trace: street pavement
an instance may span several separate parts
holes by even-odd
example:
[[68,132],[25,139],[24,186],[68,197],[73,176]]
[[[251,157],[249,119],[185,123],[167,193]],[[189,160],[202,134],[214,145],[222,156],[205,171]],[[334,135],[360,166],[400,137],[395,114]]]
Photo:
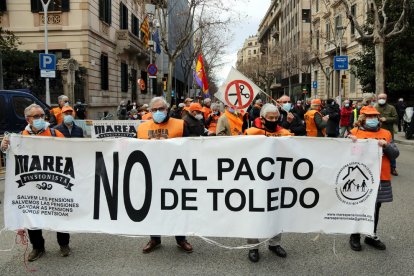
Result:
[[[397,161],[399,176],[393,179],[394,202],[382,205],[380,216],[378,234],[387,246],[387,251],[378,251],[363,244],[362,252],[355,252],[350,249],[347,235],[305,234],[283,234],[282,243],[288,254],[286,259],[279,258],[267,249],[264,244],[260,246],[261,260],[257,263],[251,263],[247,257],[247,250],[226,249],[207,243],[199,237],[187,237],[194,247],[194,252],[190,254],[185,253],[176,248],[174,238],[170,237],[163,238],[162,247],[149,254],[142,254],[142,247],[147,243],[148,237],[136,238],[99,234],[71,234],[71,242],[72,254],[66,258],[60,257],[55,233],[45,231],[46,246],[47,254],[35,262],[29,263],[29,267],[37,270],[33,275],[235,275],[401,275],[414,275],[414,182],[414,142],[412,145],[398,144],[401,154]],[[3,231],[0,236],[0,250],[14,248],[7,252],[0,252],[0,275],[28,275],[23,260],[24,246],[14,245],[15,233],[8,231]],[[245,239],[216,238],[215,240],[228,246],[237,246],[245,244]],[[4,181],[0,181],[0,197],[3,202],[4,195]],[[0,207],[0,217],[4,218],[4,210]],[[3,218],[0,225],[4,226]]]

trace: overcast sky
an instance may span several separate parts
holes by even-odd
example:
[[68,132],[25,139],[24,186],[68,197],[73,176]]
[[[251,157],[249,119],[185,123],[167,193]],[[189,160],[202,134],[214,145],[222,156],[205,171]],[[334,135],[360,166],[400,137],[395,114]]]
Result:
[[217,77],[219,81],[218,85],[221,85],[226,78],[232,66],[236,67],[235,66],[237,59],[237,53],[238,49],[242,48],[245,39],[252,35],[256,34],[260,23],[269,7],[271,0],[245,0],[242,5],[236,6],[235,8],[241,15],[241,23],[236,25],[232,28],[233,36],[233,41],[230,45],[228,49],[228,55],[224,57],[224,61],[227,64],[220,69],[217,73]]

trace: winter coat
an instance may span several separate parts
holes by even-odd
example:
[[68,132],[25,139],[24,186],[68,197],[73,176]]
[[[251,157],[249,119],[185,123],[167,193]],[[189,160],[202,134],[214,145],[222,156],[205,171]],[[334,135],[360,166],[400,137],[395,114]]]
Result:
[[343,107],[340,112],[340,126],[343,127],[350,127],[351,125],[350,120],[353,113],[353,111],[352,107]]

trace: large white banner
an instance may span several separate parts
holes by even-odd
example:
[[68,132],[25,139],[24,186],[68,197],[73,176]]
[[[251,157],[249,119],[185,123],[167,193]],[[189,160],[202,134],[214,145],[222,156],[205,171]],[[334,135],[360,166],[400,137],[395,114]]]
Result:
[[376,140],[365,140],[354,143],[347,139],[292,137],[275,138],[260,136],[183,138],[166,140],[110,139],[103,140],[50,138],[13,135],[7,161],[5,200],[4,204],[5,224],[6,229],[35,228],[75,232],[98,232],[133,235],[192,235],[226,237],[267,238],[282,232],[364,233],[369,234],[373,232],[373,217],[379,181],[381,152]]

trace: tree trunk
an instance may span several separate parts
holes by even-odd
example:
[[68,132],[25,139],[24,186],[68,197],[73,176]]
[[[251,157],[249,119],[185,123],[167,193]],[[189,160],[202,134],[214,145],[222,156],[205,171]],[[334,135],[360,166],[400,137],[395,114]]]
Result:
[[289,78],[289,90],[288,91],[289,95],[287,96],[291,97],[291,77],[289,76],[288,80]]
[[375,44],[375,72],[376,88],[375,92],[377,95],[381,93],[385,93],[385,83],[384,62],[384,43],[383,39],[378,39],[378,40]]
[[[174,70],[175,60],[169,59],[168,70],[167,90],[166,93],[166,100],[169,105],[171,105],[172,95],[172,82]],[[174,92],[177,93],[177,91]],[[176,91],[176,88],[175,89]]]
[[3,90],[4,88],[3,73],[2,55],[2,53],[0,53],[0,90]]

